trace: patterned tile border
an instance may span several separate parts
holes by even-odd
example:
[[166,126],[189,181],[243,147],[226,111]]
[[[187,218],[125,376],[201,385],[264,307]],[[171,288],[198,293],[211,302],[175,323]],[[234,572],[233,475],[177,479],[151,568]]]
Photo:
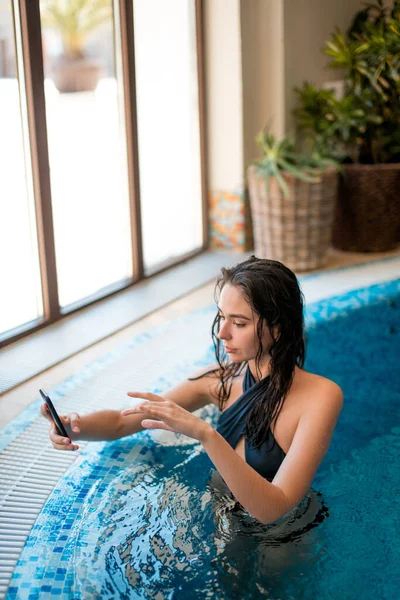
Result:
[[214,249],[232,249],[244,251],[246,247],[246,221],[244,195],[243,190],[239,191],[230,191],[220,190],[210,192],[209,197],[209,224],[210,246]]

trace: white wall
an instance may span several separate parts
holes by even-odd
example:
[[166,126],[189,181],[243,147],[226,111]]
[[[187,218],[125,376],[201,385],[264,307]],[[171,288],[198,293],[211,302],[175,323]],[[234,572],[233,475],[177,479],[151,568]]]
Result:
[[364,6],[362,0],[241,0],[242,67],[243,87],[244,159],[246,164],[259,153],[253,138],[270,118],[273,132],[277,135],[293,130],[295,126],[292,111],[296,104],[296,95],[293,88],[302,84],[305,79],[318,85],[328,81],[340,79],[342,73],[326,68],[329,58],[320,51],[337,25],[344,31],[350,25],[353,15]]
[[[249,162],[260,155],[254,137],[270,119],[272,131],[278,136],[294,129],[293,109],[296,103],[296,95],[292,88],[307,80],[319,85],[342,78],[340,71],[327,69],[329,57],[320,52],[336,26],[346,30],[356,12],[364,7],[363,0],[204,0],[205,18],[205,51],[208,169],[210,190],[233,190],[245,184],[245,169]],[[392,6],[391,0],[385,0],[385,4]]]
[[325,41],[330,40],[335,26],[339,27],[342,31],[346,31],[350,24],[355,13],[365,7],[363,2],[359,0],[284,0],[284,23],[285,57],[284,65],[285,79],[285,129],[289,130],[295,127],[292,111],[296,104],[296,95],[293,88],[300,85],[306,80],[319,85],[325,82],[340,79],[342,71],[326,68],[330,58],[320,51],[325,47]]
[[243,0],[241,4],[242,70],[243,84],[243,96],[244,158],[246,164],[259,153],[254,140],[256,134],[269,119],[273,133],[278,136],[283,135],[285,124],[285,90],[283,21],[284,15],[284,0]]

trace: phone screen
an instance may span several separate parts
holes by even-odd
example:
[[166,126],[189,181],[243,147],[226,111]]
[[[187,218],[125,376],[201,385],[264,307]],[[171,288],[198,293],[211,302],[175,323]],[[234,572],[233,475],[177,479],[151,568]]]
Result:
[[69,437],[55,408],[52,402],[49,397],[44,390],[40,389],[39,391],[43,399],[46,403],[49,408],[50,412],[59,434],[65,437],[69,438]]

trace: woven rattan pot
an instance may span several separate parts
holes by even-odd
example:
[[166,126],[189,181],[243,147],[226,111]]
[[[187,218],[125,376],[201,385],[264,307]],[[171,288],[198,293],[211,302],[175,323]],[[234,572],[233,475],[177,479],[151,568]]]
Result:
[[338,177],[336,170],[331,169],[321,172],[317,182],[313,183],[305,182],[287,173],[283,174],[289,189],[289,199],[285,198],[275,179],[271,177],[269,193],[264,177],[258,175],[256,167],[250,166],[248,170],[248,180],[255,252],[258,257],[278,260],[293,270],[300,271],[316,269],[326,264],[328,250],[331,240],[332,225],[337,195]]
[[338,200],[333,227],[332,242],[336,248],[347,251],[363,252],[384,251],[394,248],[400,240],[400,164],[382,164],[378,165],[345,165],[344,173],[340,178]]

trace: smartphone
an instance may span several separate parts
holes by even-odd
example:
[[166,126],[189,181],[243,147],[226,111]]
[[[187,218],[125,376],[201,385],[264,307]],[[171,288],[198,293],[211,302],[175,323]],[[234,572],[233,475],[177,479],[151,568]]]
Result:
[[46,403],[49,408],[52,418],[55,424],[58,431],[59,435],[66,437],[70,439],[54,406],[51,400],[47,394],[42,389],[38,389],[43,399]]

